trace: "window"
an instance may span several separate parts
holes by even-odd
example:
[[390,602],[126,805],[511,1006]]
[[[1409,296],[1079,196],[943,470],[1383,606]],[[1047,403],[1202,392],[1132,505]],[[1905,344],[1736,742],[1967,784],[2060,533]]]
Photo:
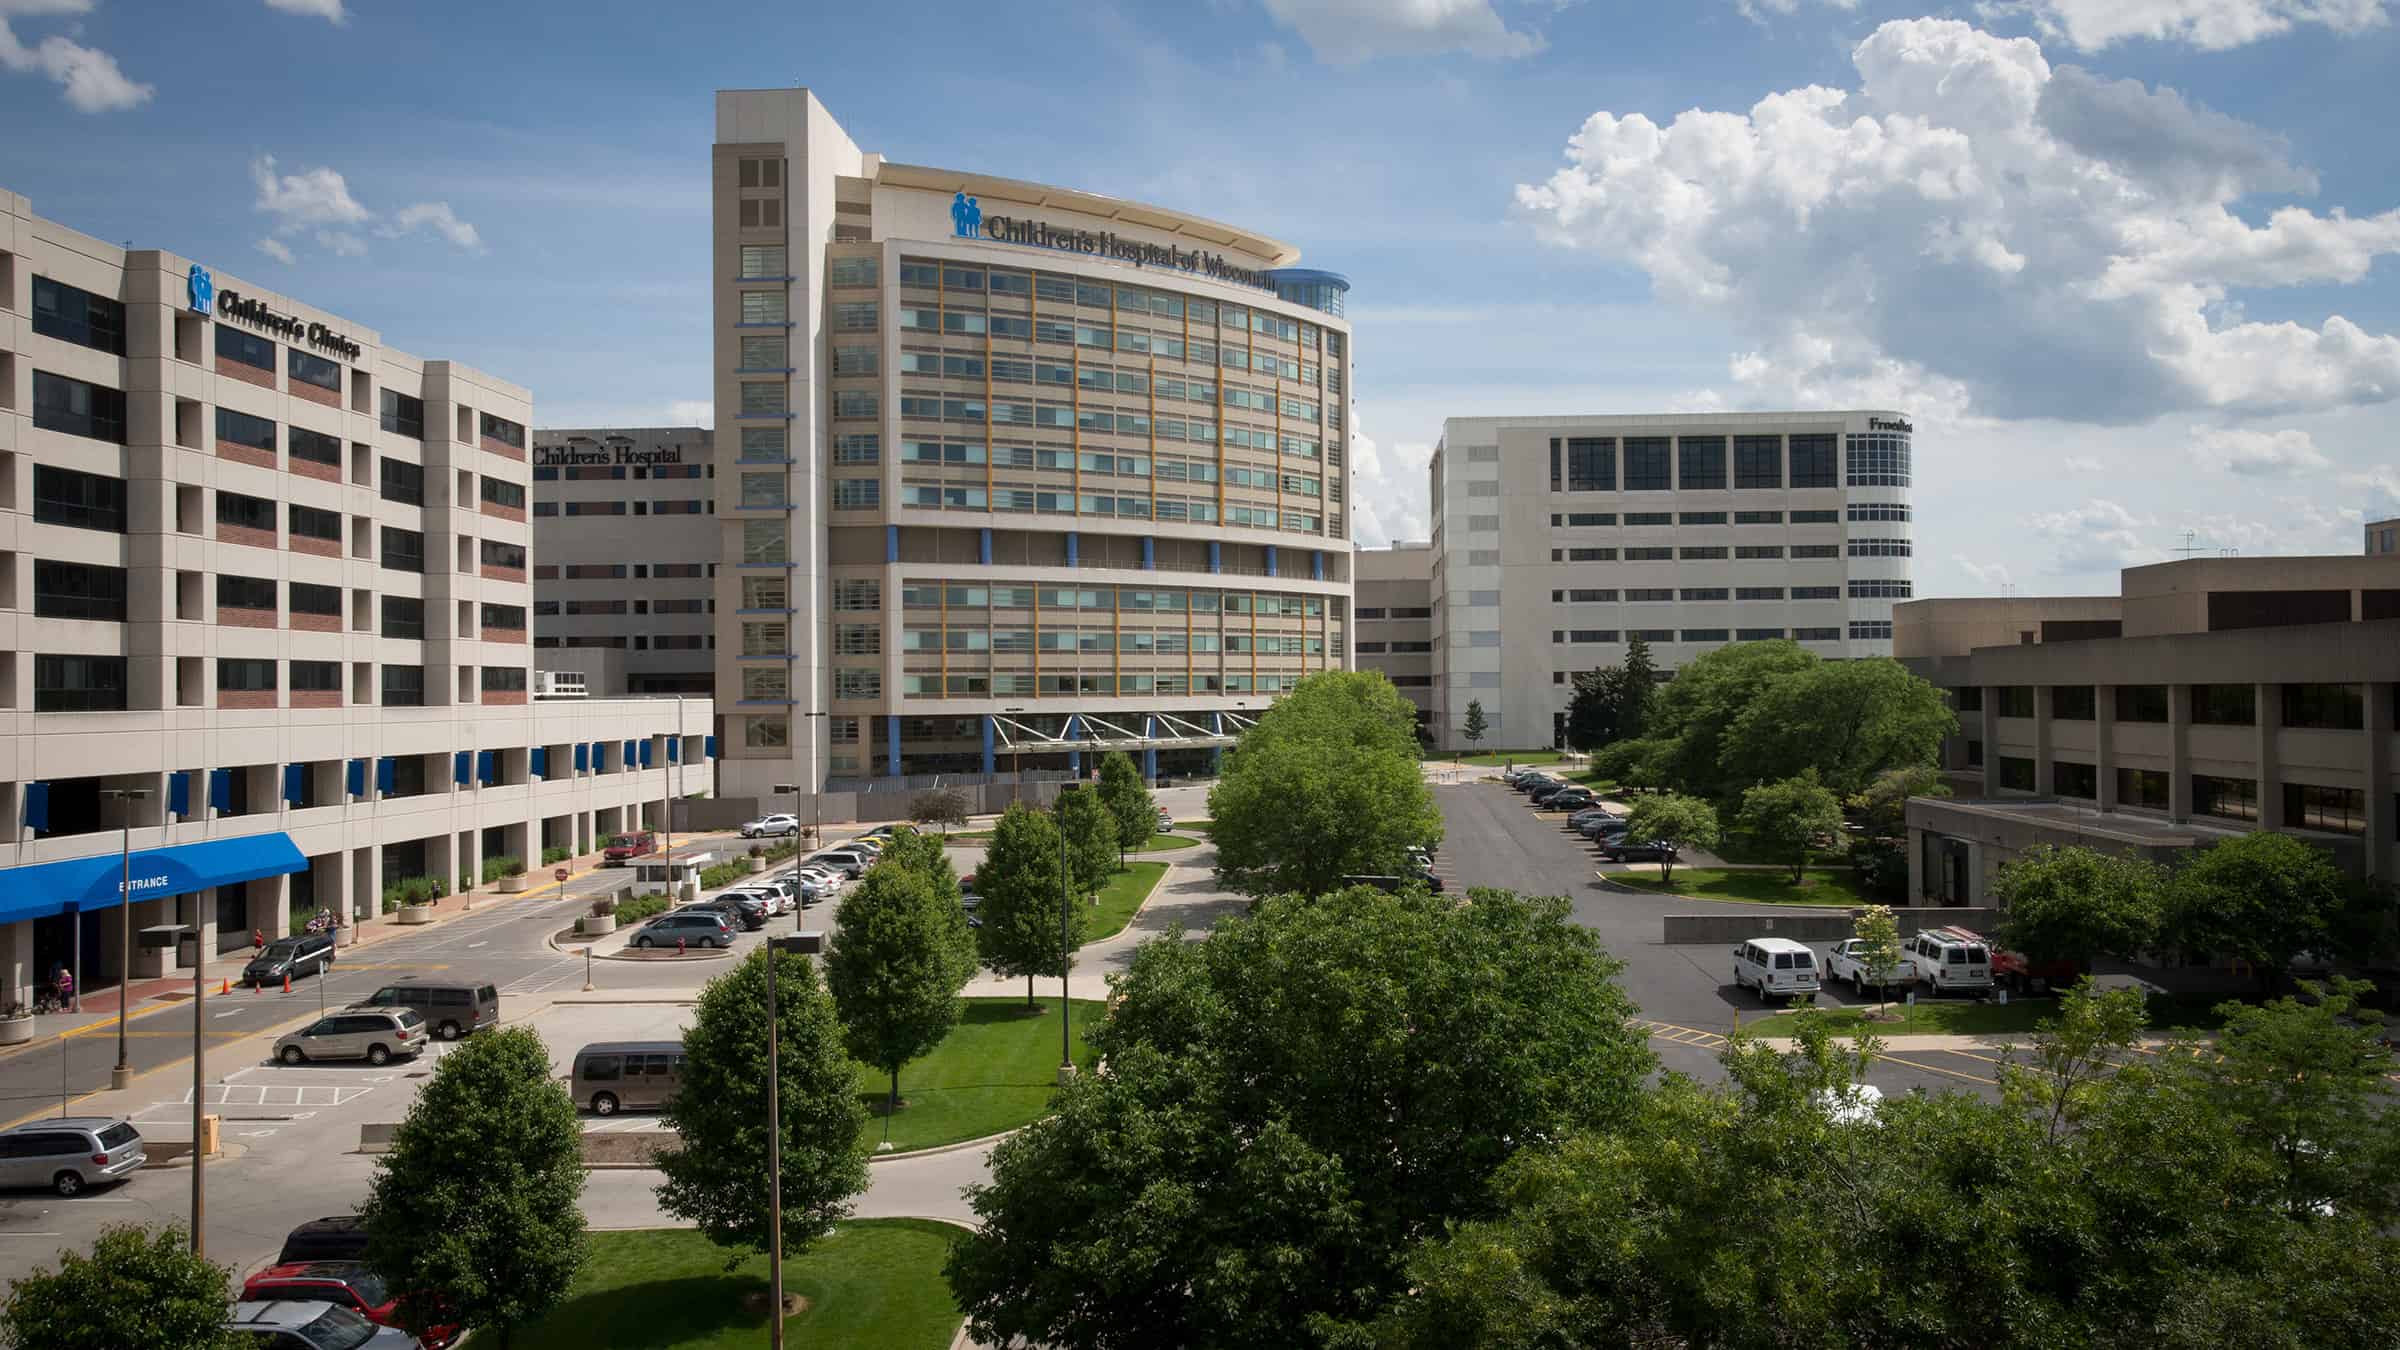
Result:
[[486,603],[480,606],[480,624],[482,629],[521,630],[525,628],[526,611],[524,607]]
[[526,564],[526,553],[523,546],[485,538],[480,543],[480,561],[483,566],[509,569],[522,571]]
[[1790,485],[1793,489],[1830,488],[1839,486],[1836,462],[1836,437],[1831,434],[1800,434],[1789,437],[1790,461]]
[[1779,545],[1746,545],[1734,547],[1734,557],[1738,560],[1762,560],[1781,559],[1784,555],[1784,547]]
[[1734,483],[1735,489],[1776,489],[1782,487],[1782,449],[1780,437],[1770,435],[1733,437]]
[[1983,707],[1982,686],[1962,686],[1950,690],[1954,707],[1959,711],[1971,711],[1980,712]]
[[2052,791],[2054,795],[2090,800],[2097,799],[2097,771],[2095,765],[2059,760],[2052,763]]
[[1666,491],[1672,488],[1670,441],[1665,437],[1629,437],[1624,440],[1624,488],[1628,491]]
[[421,440],[424,435],[424,409],[422,400],[398,392],[389,388],[379,390],[379,407],[380,425],[384,431]]
[[125,311],[122,303],[45,277],[35,276],[32,283],[33,314],[32,327],[36,333],[121,356],[125,355]]
[[482,438],[494,440],[521,450],[526,446],[526,431],[522,424],[488,413],[481,413],[479,417],[479,433]]
[[1614,491],[1616,486],[1615,442],[1613,438],[1571,438],[1566,441],[1567,474],[1566,485],[1568,491]]
[[2117,686],[2114,690],[2114,715],[2117,722],[2162,723],[2170,721],[2170,704],[2168,687],[2159,685]]
[[424,472],[421,465],[386,457],[380,460],[380,495],[385,500],[405,504],[422,505]]
[[1794,525],[1817,524],[1834,524],[1840,522],[1840,513],[1830,510],[1795,510],[1789,513],[1790,523]]
[[339,692],[342,688],[342,666],[340,662],[295,660],[290,663],[289,682],[292,692]]
[[2363,729],[2363,691],[2361,686],[2349,684],[2286,684],[2281,687],[2282,723],[2286,727],[2343,730]]
[[1848,557],[1909,557],[1912,553],[1911,540],[1896,538],[1853,538],[1848,543]]
[[34,566],[34,612],[37,616],[115,622],[126,622],[126,572],[123,568],[37,559]]
[[2258,816],[2257,785],[2255,780],[2227,778],[2194,773],[2191,778],[2192,794],[2192,808],[2193,814],[2254,822]]
[[230,442],[272,454],[276,448],[276,423],[220,406],[217,410],[216,434],[219,441]]
[[1778,525],[1783,523],[1784,513],[1780,511],[1738,511],[1733,513],[1733,522],[1736,526],[1749,525]]
[[380,599],[380,635],[387,638],[410,640],[420,640],[423,636],[423,602],[418,598],[385,594]]
[[[1617,516],[1613,513],[1567,513],[1564,517],[1563,523],[1570,527],[1612,526],[1617,523]],[[1554,517],[1554,524],[1561,523]]]
[[1681,592],[1681,599],[1687,602],[1715,602],[1724,601],[1729,598],[1729,589],[1721,587],[1710,588],[1684,588]]
[[1572,642],[1579,644],[1612,644],[1620,641],[1620,632],[1616,630],[1571,630],[1569,635]]
[[2119,767],[2115,772],[2116,805],[2144,809],[2165,810],[2169,808],[2169,775],[2162,771],[2126,768]]
[[1726,546],[1686,546],[1680,549],[1679,556],[1685,560],[1725,560],[1729,554]]
[[740,293],[739,322],[743,324],[784,324],[788,322],[787,297],[782,290],[748,290]]
[[1688,643],[1721,643],[1729,640],[1729,629],[1684,629],[1681,634],[1681,641]]
[[[783,370],[789,366],[788,338],[782,335],[741,334],[739,345],[739,367],[745,370]],[[877,352],[873,347],[857,348],[844,347],[834,350],[834,374],[875,375],[878,370]]]
[[1785,630],[1780,628],[1743,628],[1735,630],[1736,640],[1744,642],[1771,640],[1778,640],[1785,637]]
[[1819,545],[1796,544],[1789,547],[1789,557],[1794,560],[1832,559],[1840,557],[1841,551],[1840,546],[1831,544]]
[[219,525],[261,531],[272,536],[277,531],[278,521],[274,503],[268,499],[252,497],[219,489],[216,500],[216,517]]
[[1671,526],[1674,522],[1673,512],[1631,512],[1624,515],[1623,523],[1629,527]]
[[125,396],[121,391],[36,370],[33,375],[33,419],[35,427],[117,444],[125,443]]
[[746,564],[781,564],[788,560],[786,523],[780,519],[753,519],[742,521],[742,562]]
[[1662,546],[1630,547],[1623,550],[1623,556],[1626,561],[1665,561],[1673,559],[1674,549]]
[[387,665],[381,666],[381,705],[388,707],[416,707],[425,705],[423,666],[414,665]]
[[[787,248],[781,245],[743,245],[739,251],[739,278],[744,279],[782,278],[789,275]],[[844,258],[832,260],[829,270],[829,284],[836,286],[875,285],[875,258]],[[863,279],[857,274],[863,266]]]
[[2011,790],[2025,792],[2037,791],[2037,779],[2035,761],[2029,758],[2002,756],[1997,759],[1997,786]]
[[126,482],[117,478],[95,475],[36,463],[33,474],[34,517],[39,522],[120,533],[126,530]]
[[1890,640],[1893,635],[1893,625],[1891,621],[1851,621],[1848,627],[1851,640]]
[[333,360],[307,352],[297,347],[287,348],[287,370],[292,380],[339,394],[342,387],[342,367]]
[[1735,587],[1734,596],[1737,601],[1782,601],[1785,597],[1784,588],[1780,587]]
[[216,578],[217,604],[220,609],[244,609],[274,613],[277,609],[277,584],[273,579],[221,574]]
[[1813,586],[1799,587],[1790,587],[1790,599],[1797,601],[1822,600],[1833,600],[1841,598],[1841,588],[1828,586]]
[[232,360],[270,373],[275,370],[275,344],[269,339],[242,331],[226,324],[216,324],[215,329],[215,353],[221,359]]
[[287,449],[292,459],[338,467],[342,458],[342,444],[337,437],[296,426],[288,426],[286,430]]
[[868,478],[842,478],[833,481],[832,508],[838,510],[873,510],[880,506],[880,480]]
[[1908,505],[1885,503],[1852,503],[1847,508],[1847,520],[1853,523],[1889,521],[1906,522],[1912,519],[1911,509]]
[[738,185],[743,188],[777,188],[781,186],[782,160],[769,158],[745,158],[738,161]]
[[2192,723],[2206,725],[2256,725],[2256,690],[2254,685],[2244,684],[2194,685],[2190,687]]
[[288,585],[287,603],[291,613],[339,617],[344,614],[343,591],[337,586],[293,582]]
[[1681,525],[1720,526],[1727,524],[1727,513],[1719,511],[1713,512],[1683,512],[1677,517]]
[[479,672],[480,686],[483,692],[524,692],[527,687],[527,673],[524,668],[483,666]]
[[1674,601],[1675,593],[1671,588],[1628,588],[1623,592],[1625,600],[1632,603],[1646,603],[1669,602]]
[[1597,589],[1571,589],[1564,592],[1566,601],[1570,603],[1615,603],[1618,598],[1618,591],[1613,588],[1599,588]]
[[2356,835],[2365,832],[2364,793],[2361,789],[2332,787],[2292,782],[2283,784],[2285,824],[2291,827]]
[[482,475],[480,485],[481,500],[489,504],[522,511],[526,504],[526,490],[522,484],[488,475]]
[[122,711],[127,709],[127,659],[121,656],[39,655],[34,660],[35,687],[34,708],[36,712]]
[[386,569],[420,573],[425,570],[423,533],[384,525],[380,531],[381,565]]
[[740,411],[742,415],[768,415],[784,413],[787,409],[788,386],[780,381],[746,381],[740,384]]
[[1562,550],[1552,550],[1553,561],[1589,562],[1594,561],[1614,561],[1618,555],[1618,550],[1614,548],[1591,547]]
[[1850,435],[1847,446],[1848,466],[1847,482],[1851,486],[1908,486],[1910,482],[1910,442],[1907,437],[1893,434]]
[[220,659],[217,664],[217,680],[219,691],[256,692],[270,692],[278,688],[276,662],[272,660],[234,659]]
[[1837,628],[1815,627],[1794,628],[1792,635],[1795,641],[1810,642],[1829,642],[1841,640],[1841,630]]
[[1724,489],[1727,485],[1726,458],[1726,438],[1722,436],[1680,437],[1677,444],[1679,464],[1679,487],[1685,490]]
[[2032,686],[2004,686],[1997,689],[1997,714],[2002,717],[2029,718],[2034,717],[2034,692]]

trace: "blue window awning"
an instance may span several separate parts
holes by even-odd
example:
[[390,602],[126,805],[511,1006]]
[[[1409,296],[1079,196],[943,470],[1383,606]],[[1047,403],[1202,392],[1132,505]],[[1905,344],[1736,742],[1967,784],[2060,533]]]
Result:
[[[310,863],[285,832],[271,832],[133,852],[130,859],[131,892],[138,899],[154,899],[306,870]],[[97,855],[0,869],[0,924],[47,917],[74,909],[87,912],[119,905],[123,862],[117,851]]]

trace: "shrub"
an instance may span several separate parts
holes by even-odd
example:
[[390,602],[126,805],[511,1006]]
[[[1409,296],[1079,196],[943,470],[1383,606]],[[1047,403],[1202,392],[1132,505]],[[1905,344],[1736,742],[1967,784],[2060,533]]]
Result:
[[505,877],[524,875],[526,868],[521,858],[512,855],[484,859],[482,866],[482,879],[486,884]]
[[619,913],[619,900],[614,895],[605,895],[595,899],[590,906],[589,913],[595,917],[604,917]]
[[541,861],[543,865],[550,865],[567,861],[572,855],[568,848],[555,846],[543,849],[541,855]]
[[702,890],[712,890],[731,885],[749,875],[747,865],[743,862],[730,862],[703,868],[699,875],[699,883]]
[[446,894],[441,882],[437,878],[418,876],[387,882],[382,893],[382,912],[390,913],[402,905],[423,905]]
[[666,911],[671,905],[670,899],[663,895],[648,895],[617,903],[615,912],[621,925],[629,925],[639,923]]

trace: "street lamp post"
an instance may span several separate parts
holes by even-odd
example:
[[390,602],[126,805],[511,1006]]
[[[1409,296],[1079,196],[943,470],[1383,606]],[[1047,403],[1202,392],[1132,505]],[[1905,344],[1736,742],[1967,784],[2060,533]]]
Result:
[[166,951],[188,938],[193,944],[193,989],[192,1170],[189,1248],[195,1257],[205,1258],[204,1149],[203,1125],[206,1106],[205,1082],[203,929],[196,925],[169,924],[144,928],[140,934],[142,947]]
[[1064,806],[1069,796],[1079,790],[1079,784],[1069,782],[1060,792],[1058,814],[1061,839],[1061,943],[1062,963],[1061,974],[1062,1056],[1056,1079],[1062,1086],[1076,1077],[1076,1069],[1071,1057],[1070,1040],[1071,1008],[1068,983],[1072,957],[1069,932],[1072,891],[1069,867],[1069,851]]
[[111,1073],[111,1090],[122,1090],[128,1086],[131,1077],[127,1044],[127,1013],[132,966],[133,934],[131,910],[133,899],[130,884],[130,832],[134,802],[148,799],[154,794],[150,788],[101,789],[99,796],[124,802],[121,841],[121,881],[120,890],[121,934],[117,1038],[117,1058]]

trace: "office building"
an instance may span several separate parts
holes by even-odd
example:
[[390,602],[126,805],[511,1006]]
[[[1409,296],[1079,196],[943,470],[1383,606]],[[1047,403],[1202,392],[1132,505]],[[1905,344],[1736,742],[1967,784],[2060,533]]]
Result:
[[710,694],[715,680],[714,591],[719,542],[711,432],[697,427],[536,430],[533,434],[533,644],[543,669],[581,672],[591,694]]
[[2364,552],[2368,554],[2400,555],[2400,518],[2368,522],[2364,527]]
[[1942,766],[1957,796],[1907,804],[1913,896],[1926,903],[1986,904],[1995,869],[2033,844],[2080,844],[2168,860],[2194,847],[2256,829],[2286,831],[2327,848],[2351,873],[2392,879],[2400,809],[2393,778],[2400,679],[2400,555],[2312,557],[2200,558],[2123,570],[2116,597],[1922,600],[1895,607],[1895,656],[1951,695],[1961,726],[1944,748]]
[[[0,191],[0,506],[9,537],[1,557],[0,816],[13,826],[0,848],[0,999],[25,998],[28,979],[80,958],[86,985],[119,971],[121,896],[135,895],[135,925],[195,925],[207,953],[246,945],[253,928],[278,936],[322,907],[356,923],[379,922],[384,885],[408,877],[480,879],[483,860],[576,850],[652,811],[679,768],[687,791],[707,790],[709,704],[655,700],[534,702],[528,626],[528,392],[475,369],[395,351],[365,325],[164,250],[128,250],[35,216],[25,198]],[[128,893],[119,848],[130,845]]]
[[1431,544],[1408,541],[1379,549],[1360,548],[1354,555],[1355,577],[1353,658],[1357,668],[1380,671],[1416,706],[1420,738],[1430,741],[1435,723],[1436,699],[1433,676],[1435,640]]
[[1294,268],[1299,250],[1249,229],[1168,208],[967,170],[898,164],[861,149],[805,89],[720,92],[712,159],[715,397],[721,456],[717,671],[728,796],[760,797],[779,785],[945,772],[1086,769],[1090,749],[1133,749],[1161,773],[1199,767],[1253,713],[1308,672],[1344,665],[1351,580],[1346,501],[1350,337],[1340,276]]
[[1558,743],[1577,674],[1615,664],[1638,634],[1663,673],[1728,642],[1789,638],[1830,659],[1890,654],[1893,602],[1910,596],[1912,424],[1898,411],[1449,418],[1431,464],[1434,717],[1437,749],[1457,750],[1469,702],[1481,701],[1488,727],[1483,745],[1528,748]]

